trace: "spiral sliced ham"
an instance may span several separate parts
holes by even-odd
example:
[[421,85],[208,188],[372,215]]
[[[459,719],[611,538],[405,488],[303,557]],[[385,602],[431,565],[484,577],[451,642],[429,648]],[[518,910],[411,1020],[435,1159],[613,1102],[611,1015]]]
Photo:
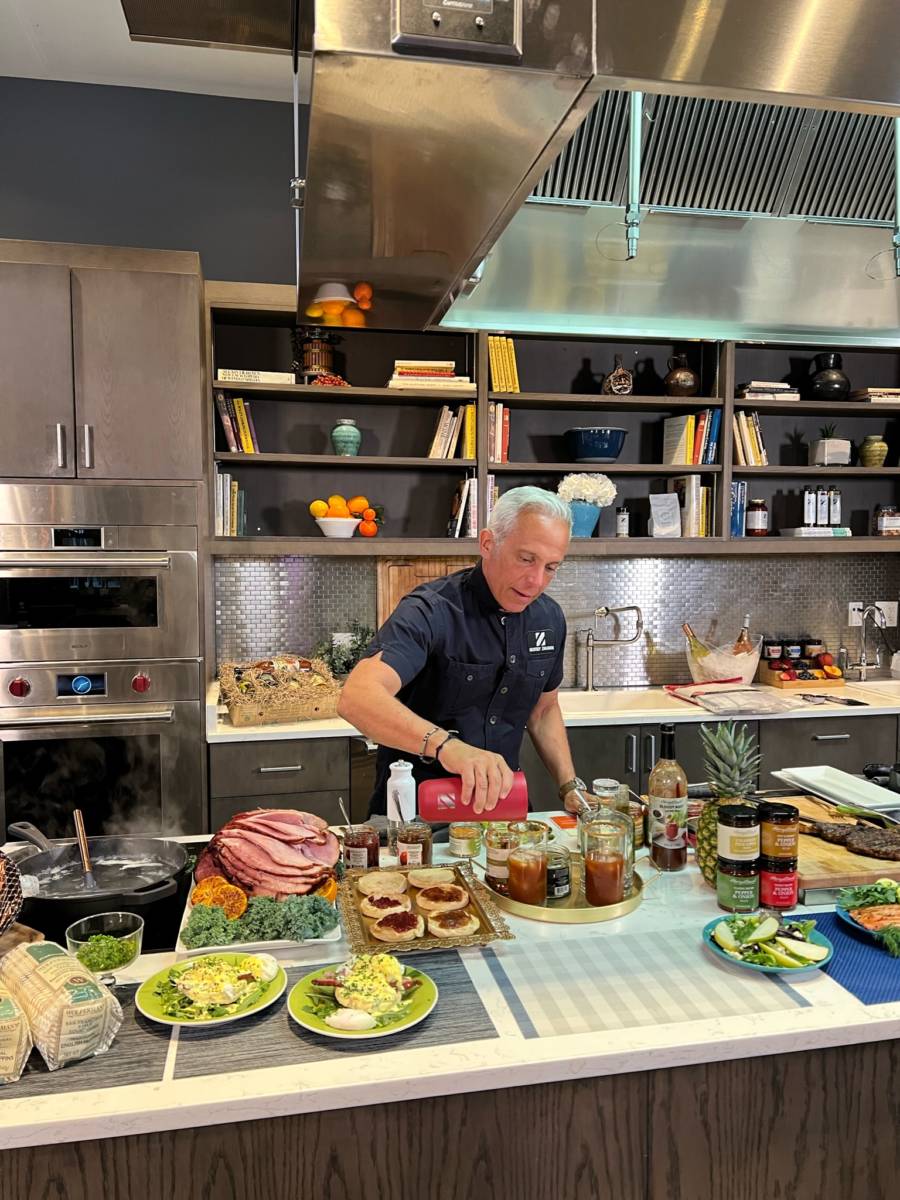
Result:
[[217,873],[244,889],[249,895],[282,898],[312,891],[328,877],[339,858],[339,844],[323,819],[315,815],[288,809],[259,809],[236,814],[216,833],[198,860],[195,878]]

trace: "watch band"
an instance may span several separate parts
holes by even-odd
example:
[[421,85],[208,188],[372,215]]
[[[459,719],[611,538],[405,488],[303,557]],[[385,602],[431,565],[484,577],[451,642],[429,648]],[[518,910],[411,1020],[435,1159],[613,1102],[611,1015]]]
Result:
[[565,796],[573,790],[579,789],[583,791],[587,791],[587,785],[581,778],[576,776],[560,786],[558,791],[559,799],[564,800]]

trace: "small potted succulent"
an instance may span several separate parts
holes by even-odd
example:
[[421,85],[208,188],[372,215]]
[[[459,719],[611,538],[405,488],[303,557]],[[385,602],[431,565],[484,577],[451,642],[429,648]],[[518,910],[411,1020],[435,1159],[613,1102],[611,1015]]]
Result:
[[608,476],[598,473],[577,473],[565,476],[558,487],[558,495],[569,504],[572,515],[572,536],[577,537],[592,537],[598,523],[601,509],[610,505],[617,495],[616,488]]
[[851,457],[851,441],[836,437],[836,424],[830,423],[820,428],[820,438],[812,442],[809,449],[809,465],[848,465]]

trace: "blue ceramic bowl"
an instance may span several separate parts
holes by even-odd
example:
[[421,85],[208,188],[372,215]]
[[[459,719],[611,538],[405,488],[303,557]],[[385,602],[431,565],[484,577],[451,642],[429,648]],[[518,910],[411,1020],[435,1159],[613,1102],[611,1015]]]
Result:
[[610,463],[616,461],[622,450],[628,430],[614,427],[579,427],[566,430],[565,434],[567,450],[571,461],[590,463]]

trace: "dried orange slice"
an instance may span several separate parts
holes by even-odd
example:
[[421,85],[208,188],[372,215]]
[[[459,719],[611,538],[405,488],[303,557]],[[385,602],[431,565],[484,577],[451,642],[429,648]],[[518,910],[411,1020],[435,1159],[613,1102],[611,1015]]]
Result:
[[337,895],[338,889],[338,885],[336,880],[333,876],[328,879],[316,890],[314,894],[330,902],[334,901]]

